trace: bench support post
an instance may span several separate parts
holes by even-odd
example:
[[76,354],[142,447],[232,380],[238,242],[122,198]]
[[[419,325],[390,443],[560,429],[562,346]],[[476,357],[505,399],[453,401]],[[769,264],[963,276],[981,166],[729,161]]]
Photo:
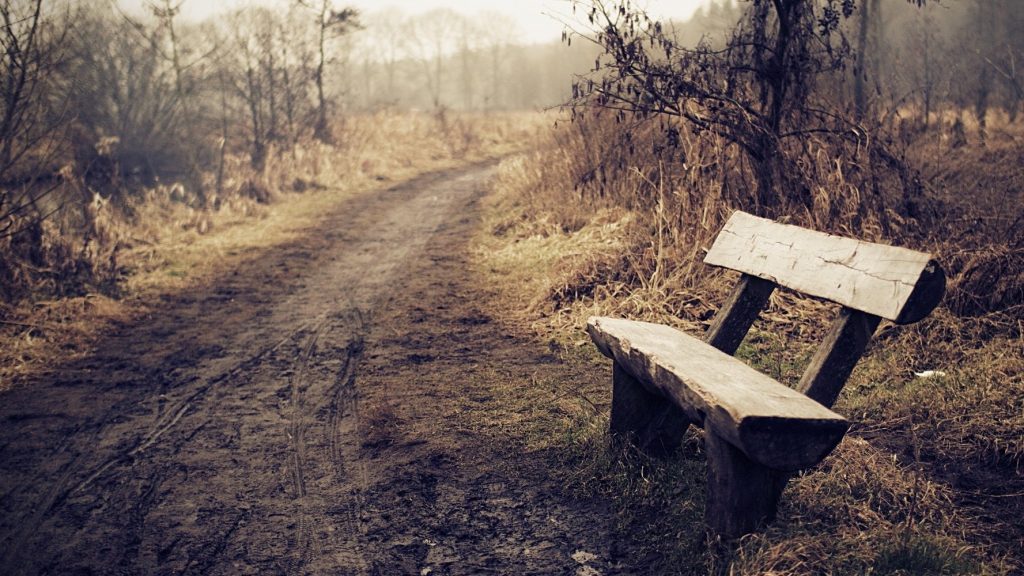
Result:
[[743,274],[726,302],[716,315],[711,326],[705,334],[704,341],[727,354],[733,355],[767,303],[776,286],[775,283],[754,276]]
[[613,392],[610,429],[613,437],[630,440],[642,451],[653,456],[668,454],[681,446],[683,436],[690,422],[679,408],[666,399],[649,391],[617,362],[613,362]]
[[750,460],[738,449],[706,427],[704,434],[707,457],[707,491],[705,520],[712,533],[726,540],[731,540],[756,531],[775,518],[779,498],[789,476]]
[[836,401],[847,380],[866,348],[881,319],[877,316],[843,307],[837,318],[805,371],[797,388],[801,392],[825,406],[831,408]]

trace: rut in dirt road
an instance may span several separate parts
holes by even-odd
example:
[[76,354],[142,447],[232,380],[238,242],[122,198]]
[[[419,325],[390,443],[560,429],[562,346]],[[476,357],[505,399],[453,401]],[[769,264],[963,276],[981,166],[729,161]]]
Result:
[[[491,167],[432,176],[344,202],[303,239],[259,253],[209,286],[168,297],[144,320],[115,327],[90,358],[63,365],[0,396],[0,572],[7,574],[346,574],[607,573],[612,566],[604,511],[562,500],[552,491],[542,467],[508,446],[493,446],[459,423],[458,414],[492,400],[472,387],[489,373],[517,379],[557,362],[539,346],[508,336],[473,304],[482,295],[466,277],[466,250]],[[584,566],[571,557],[582,549],[595,554]]]

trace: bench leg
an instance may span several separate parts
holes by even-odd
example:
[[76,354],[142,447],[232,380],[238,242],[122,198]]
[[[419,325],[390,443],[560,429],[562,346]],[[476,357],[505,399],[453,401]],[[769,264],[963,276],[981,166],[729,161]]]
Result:
[[756,531],[774,519],[779,497],[789,476],[752,461],[730,443],[706,428],[704,436],[708,463],[707,472],[707,495],[705,516],[708,526],[714,534],[726,539],[733,539]]
[[678,407],[661,397],[648,391],[644,386],[616,363],[614,363],[613,382],[613,393],[610,430],[613,437],[627,439],[634,443],[641,451],[653,456],[660,456],[668,454],[679,448],[684,434],[690,422]]

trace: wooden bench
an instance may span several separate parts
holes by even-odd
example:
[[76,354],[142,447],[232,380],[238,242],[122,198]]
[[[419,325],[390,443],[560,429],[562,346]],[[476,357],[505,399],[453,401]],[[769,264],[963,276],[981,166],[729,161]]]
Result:
[[[602,353],[614,360],[611,432],[615,437],[628,437],[645,451],[658,451],[677,448],[689,423],[703,428],[708,462],[706,522],[714,534],[731,539],[754,531],[774,518],[778,499],[790,475],[818,464],[838,445],[848,428],[848,422],[830,409],[882,318],[904,325],[923,319],[936,307],[945,290],[945,274],[930,255],[912,250],[843,238],[736,212],[728,221],[705,258],[705,263],[742,272],[742,277],[702,340],[666,326],[621,319],[595,317],[588,320],[588,332]],[[777,285],[840,304],[841,309],[795,391],[732,357]]]

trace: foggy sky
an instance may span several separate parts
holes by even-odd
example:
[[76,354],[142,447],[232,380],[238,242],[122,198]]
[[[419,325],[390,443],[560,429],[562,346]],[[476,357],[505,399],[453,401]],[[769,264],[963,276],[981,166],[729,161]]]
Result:
[[[558,40],[564,28],[563,21],[572,21],[571,3],[567,0],[349,0],[334,0],[337,6],[353,6],[367,13],[396,8],[410,14],[420,13],[437,8],[448,8],[464,14],[474,16],[483,12],[499,12],[513,17],[518,23],[519,32],[523,42],[536,43]],[[295,0],[221,0],[214,2],[207,0],[185,0],[183,11],[186,18],[198,20],[247,4],[284,5]],[[663,18],[686,19],[707,0],[640,0],[637,5],[646,6],[650,14]],[[120,4],[130,11],[138,12],[147,0],[119,0]],[[585,14],[579,14],[579,18],[584,18]]]

